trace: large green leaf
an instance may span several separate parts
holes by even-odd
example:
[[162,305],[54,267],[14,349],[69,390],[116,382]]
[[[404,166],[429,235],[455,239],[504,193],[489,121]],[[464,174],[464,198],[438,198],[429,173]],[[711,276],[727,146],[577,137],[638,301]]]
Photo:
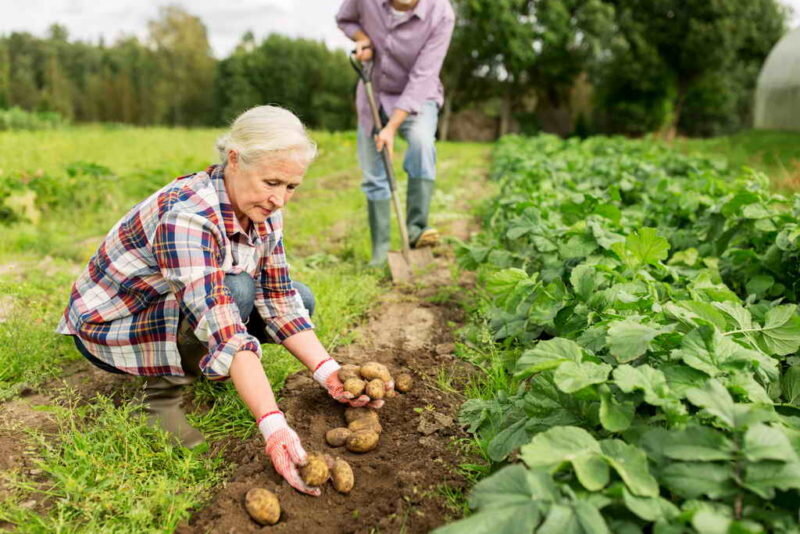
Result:
[[584,352],[583,348],[573,341],[563,338],[554,338],[552,339],[538,342],[536,346],[532,349],[525,351],[516,363],[516,372],[520,375],[525,376],[545,370],[555,368],[567,361],[577,362],[581,362],[583,358]]
[[496,434],[490,442],[487,451],[491,459],[496,462],[504,460],[506,456],[528,441],[531,434],[527,428],[528,422],[528,418],[521,418],[508,426]]
[[800,489],[800,463],[796,462],[789,463],[770,461],[765,461],[754,464],[750,464],[746,467],[745,480],[746,487],[763,498],[768,499],[773,499],[775,489],[785,490],[794,489]]
[[631,402],[618,402],[612,393],[607,388],[600,392],[601,401],[599,414],[600,422],[605,429],[611,432],[622,432],[629,428],[635,414],[635,405]]
[[798,399],[800,399],[800,365],[795,365],[786,370],[781,380],[781,392],[786,403],[797,404]]
[[671,392],[664,375],[660,370],[655,369],[645,363],[644,365],[636,367],[628,365],[622,365],[614,369],[613,376],[616,384],[624,393],[630,393],[636,390],[640,390],[644,392],[644,398],[646,403],[656,406],[661,406],[677,398]]
[[714,499],[728,497],[736,492],[736,487],[732,481],[733,474],[731,466],[727,464],[719,464],[704,462],[676,462],[662,469],[658,478],[673,492],[685,498],[694,499],[704,495]]
[[686,393],[688,400],[693,404],[704,409],[711,414],[715,416],[730,427],[736,427],[736,412],[734,406],[734,402],[727,390],[719,381],[713,379],[708,381],[703,388],[690,388]]
[[651,264],[655,265],[667,258],[668,252],[670,247],[668,241],[662,237],[658,236],[656,229],[644,227],[638,230],[638,232],[628,235],[624,243],[616,243],[611,246],[612,250],[627,264],[633,266]]
[[599,364],[591,362],[584,362],[578,363],[569,361],[562,363],[556,370],[554,374],[554,381],[560,390],[566,393],[573,393],[582,389],[590,385],[602,383],[606,381],[611,370],[611,366],[607,364]]
[[537,530],[537,534],[608,534],[609,530],[602,516],[595,507],[588,503],[579,501],[572,505],[553,505],[545,521]]
[[760,346],[769,354],[781,356],[797,352],[800,347],[800,318],[796,314],[796,305],[781,305],[770,309],[767,313],[763,328],[757,333],[756,338]]
[[432,531],[437,534],[528,534],[534,530],[541,520],[543,506],[556,498],[557,491],[548,475],[541,471],[530,471],[520,464],[506,467],[475,485],[469,499],[471,508],[479,509],[477,513],[465,519]]
[[662,451],[664,455],[675,460],[694,461],[709,461],[730,460],[734,459],[735,447],[734,443],[721,432],[709,427],[695,426],[688,427],[683,430],[674,430],[670,432],[663,438]]
[[619,363],[626,363],[641,357],[648,350],[652,339],[669,330],[661,327],[654,327],[631,318],[610,323],[608,330],[607,339],[610,353],[616,358]]
[[797,454],[793,448],[786,434],[779,427],[773,427],[762,424],[755,424],[746,431],[744,438],[743,452],[748,461],[757,462],[763,460],[775,460],[787,462],[798,462]]
[[602,440],[600,444],[603,453],[609,464],[619,475],[633,494],[644,497],[654,497],[658,495],[658,485],[655,479],[650,473],[646,455],[643,450],[619,440]]
[[564,463],[571,463],[580,482],[588,489],[596,491],[608,484],[609,476],[608,468],[602,460],[600,444],[585,430],[578,427],[563,426],[552,428],[535,436],[530,443],[521,447],[520,452],[520,458],[530,467],[543,467],[553,471],[558,470]]
[[628,509],[643,520],[653,522],[664,520],[670,520],[678,515],[680,511],[676,506],[669,501],[660,497],[638,497],[629,492],[627,488],[623,488],[623,501]]
[[672,358],[682,360],[689,366],[704,372],[710,376],[715,377],[736,368],[740,368],[750,362],[756,362],[760,359],[758,354],[743,347],[729,338],[723,335],[713,327],[703,326],[693,330],[683,338],[681,348],[672,351]]

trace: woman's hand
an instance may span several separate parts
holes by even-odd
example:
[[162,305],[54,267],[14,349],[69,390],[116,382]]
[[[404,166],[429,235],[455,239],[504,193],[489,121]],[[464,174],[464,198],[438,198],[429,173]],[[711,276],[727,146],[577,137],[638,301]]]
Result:
[[258,422],[259,428],[264,436],[266,443],[265,452],[270,458],[274,468],[290,485],[299,491],[314,496],[320,496],[320,488],[315,488],[307,485],[299,474],[298,467],[305,465],[307,461],[307,454],[294,430],[289,427],[282,412],[276,410],[261,417]]
[[359,407],[368,406],[374,408],[381,408],[385,402],[381,399],[372,400],[366,395],[362,395],[356,398],[352,393],[345,391],[342,381],[338,378],[338,373],[340,366],[336,361],[331,358],[322,362],[313,373],[313,378],[321,385],[326,388],[330,396],[337,401],[348,405],[352,407]]

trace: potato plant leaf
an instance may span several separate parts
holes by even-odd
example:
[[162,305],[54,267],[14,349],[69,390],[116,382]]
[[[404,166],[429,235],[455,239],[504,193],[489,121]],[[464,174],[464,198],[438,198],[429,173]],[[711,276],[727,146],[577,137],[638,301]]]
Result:
[[555,368],[565,362],[581,362],[584,354],[582,347],[575,342],[564,338],[556,338],[548,340],[541,341],[532,349],[525,351],[516,363],[516,371],[518,375],[523,377],[549,369]]
[[669,329],[653,327],[649,324],[643,323],[635,319],[626,319],[613,322],[609,325],[607,337],[607,341],[610,353],[616,358],[619,363],[626,363],[634,360],[644,355],[650,347],[651,341],[661,334],[669,331]]
[[658,495],[658,484],[656,480],[650,473],[647,458],[643,450],[619,440],[605,440],[600,443],[604,456],[610,465],[622,479],[633,494],[644,497],[654,497]]
[[565,393],[573,393],[593,384],[599,384],[605,382],[612,369],[610,365],[587,362],[577,363],[570,361],[562,364],[557,368],[554,374],[554,380],[558,388]]

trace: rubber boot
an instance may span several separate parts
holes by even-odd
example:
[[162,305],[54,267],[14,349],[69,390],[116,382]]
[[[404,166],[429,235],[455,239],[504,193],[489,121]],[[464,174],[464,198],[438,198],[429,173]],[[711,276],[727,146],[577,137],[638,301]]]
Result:
[[181,405],[183,387],[194,381],[194,377],[159,376],[157,377],[145,377],[143,403],[143,407],[148,419],[148,425],[157,426],[168,432],[177,444],[190,449],[204,443],[204,437],[198,430],[189,425]]
[[389,198],[384,200],[368,200],[368,215],[372,248],[372,256],[369,265],[372,267],[381,267],[385,265],[387,261],[387,255],[390,247],[391,217],[391,202]]
[[407,194],[407,225],[410,244],[412,248],[419,248],[427,246],[435,246],[439,241],[439,234],[437,230],[428,226],[428,218],[430,205],[433,194],[435,182],[433,180],[409,178]]

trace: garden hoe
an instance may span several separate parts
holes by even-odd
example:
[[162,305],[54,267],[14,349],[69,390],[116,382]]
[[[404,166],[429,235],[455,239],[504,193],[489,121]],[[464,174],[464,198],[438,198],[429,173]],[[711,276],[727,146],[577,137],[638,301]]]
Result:
[[[388,147],[384,146],[381,153],[389,183],[392,201],[399,226],[402,242],[402,252],[388,252],[388,262],[393,281],[397,283],[410,281],[414,272],[429,265],[433,260],[431,249],[427,247],[412,250],[409,243],[408,233],[397,190],[397,184]],[[372,62],[361,63],[352,53],[349,60],[364,83],[367,97],[372,115],[374,127],[373,134],[376,135],[383,127],[383,122],[380,116],[372,85],[371,78]]]

